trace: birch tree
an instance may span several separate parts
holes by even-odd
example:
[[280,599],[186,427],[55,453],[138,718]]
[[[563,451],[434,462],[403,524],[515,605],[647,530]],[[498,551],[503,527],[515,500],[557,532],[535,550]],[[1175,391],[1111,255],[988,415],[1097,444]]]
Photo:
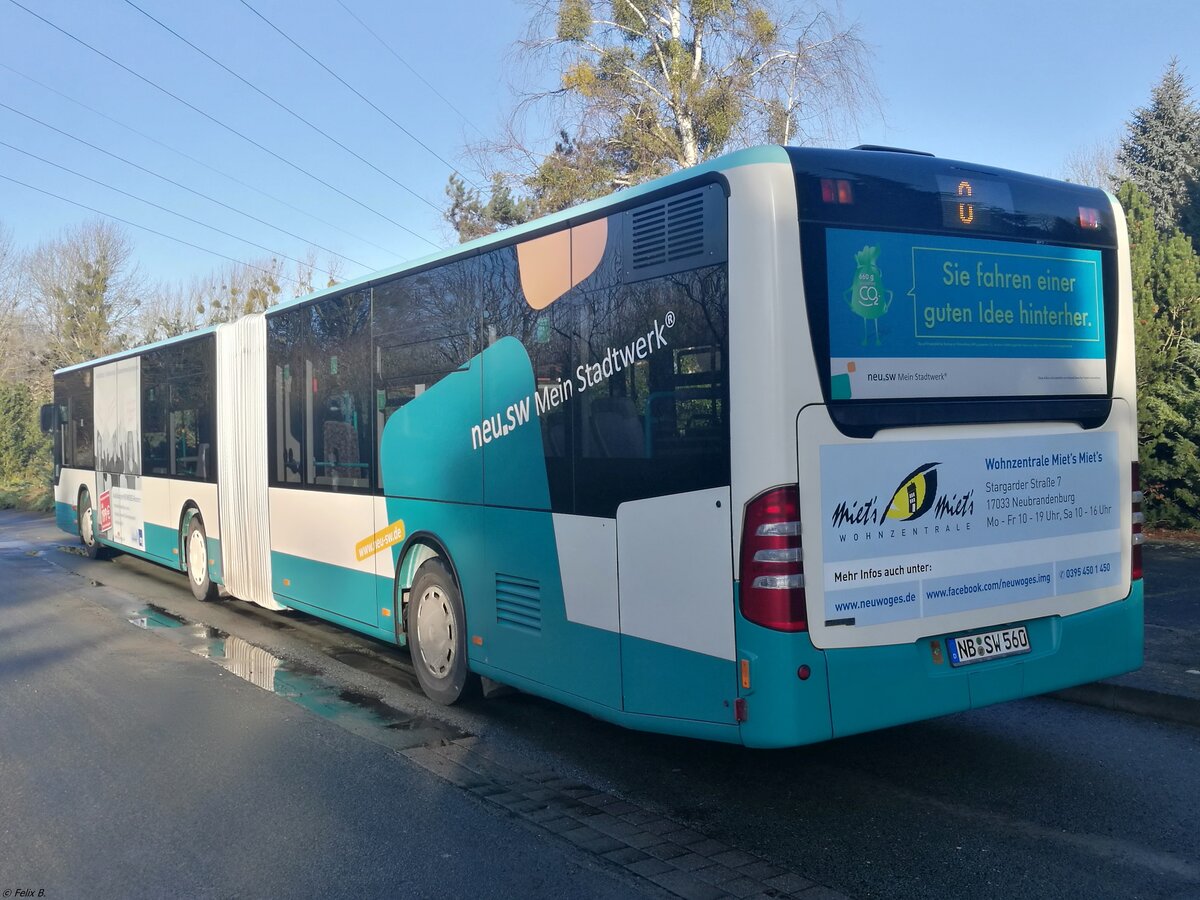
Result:
[[[866,47],[856,24],[846,24],[835,10],[816,3],[787,4],[766,0],[529,0],[532,16],[529,32],[516,54],[540,72],[553,72],[554,87],[524,94],[500,139],[476,147],[476,158],[491,165],[524,213],[539,215],[712,158],[730,150],[761,143],[808,144],[840,141],[855,132],[861,115],[879,104]],[[459,185],[448,188],[454,226],[468,220],[474,236],[482,224],[502,227],[505,222],[487,219],[488,201]],[[560,139],[548,156],[535,153],[524,126],[534,116],[553,122]]]

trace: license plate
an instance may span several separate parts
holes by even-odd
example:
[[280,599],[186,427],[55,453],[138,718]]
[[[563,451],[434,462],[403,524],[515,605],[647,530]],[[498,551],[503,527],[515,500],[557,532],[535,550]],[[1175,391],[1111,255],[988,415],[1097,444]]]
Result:
[[974,635],[948,638],[947,644],[951,665],[955,667],[1008,656],[1031,652],[1026,626],[1016,626]]

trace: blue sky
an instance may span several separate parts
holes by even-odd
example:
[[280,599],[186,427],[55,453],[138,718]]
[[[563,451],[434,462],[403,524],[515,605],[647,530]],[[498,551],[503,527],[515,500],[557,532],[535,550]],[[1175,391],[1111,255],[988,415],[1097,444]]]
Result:
[[[441,4],[346,0],[246,0],[409,132],[388,121],[264,23],[240,0],[133,0],[137,5],[390,176],[386,177],[283,111],[121,0],[17,0],[146,78],[350,196],[357,203],[259,149],[31,16],[9,0],[0,0],[0,104],[0,162],[0,174],[238,260],[281,254],[298,257],[313,243],[355,260],[342,263],[342,278],[395,265],[453,240],[439,213],[450,162],[475,179],[461,154],[465,141],[496,130],[512,104],[513,42],[522,34],[528,13],[516,0],[449,0]],[[1172,55],[1194,85],[1200,80],[1200,3],[1151,1],[1136,9],[1118,2],[1003,3],[844,1],[841,12],[871,47],[884,113],[864,120],[857,140],[927,150],[941,155],[1057,177],[1071,151],[1118,135],[1135,106],[1143,105]],[[0,178],[0,219],[25,249],[94,214]],[[226,259],[129,227],[143,273],[158,281],[185,281],[229,264]],[[77,142],[69,134],[227,204],[215,204]],[[50,165],[51,162],[237,236],[231,238]],[[346,6],[464,115],[455,112],[360,26]],[[139,135],[52,92],[60,92],[147,136]],[[226,208],[234,206],[276,229]]]

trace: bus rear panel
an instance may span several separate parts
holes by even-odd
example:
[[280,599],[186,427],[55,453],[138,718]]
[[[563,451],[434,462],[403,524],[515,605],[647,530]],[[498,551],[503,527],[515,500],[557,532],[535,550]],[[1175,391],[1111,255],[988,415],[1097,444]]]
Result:
[[[801,305],[808,333],[792,337],[812,353],[817,382],[793,392],[797,485],[765,485],[746,505],[740,542],[738,640],[746,744],[781,746],[840,736],[1045,692],[1130,671],[1142,663],[1142,604],[1132,334],[1124,221],[1113,199],[1099,190],[904,152],[788,150],[795,180],[802,283],[780,287],[777,303]],[[812,382],[813,371],[797,363],[788,378]]]

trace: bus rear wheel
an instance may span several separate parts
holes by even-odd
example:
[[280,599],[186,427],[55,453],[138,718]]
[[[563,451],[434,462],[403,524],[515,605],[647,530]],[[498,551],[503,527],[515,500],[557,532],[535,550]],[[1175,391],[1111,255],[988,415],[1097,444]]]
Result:
[[81,493],[78,504],[78,514],[79,534],[86,556],[91,559],[99,559],[103,554],[103,547],[96,536],[95,527],[95,512],[89,491],[85,489]]
[[407,613],[407,631],[413,664],[420,685],[429,698],[442,705],[451,705],[477,692],[479,681],[468,669],[464,610],[460,592],[447,566],[439,559],[431,559],[422,564],[412,584]]
[[212,581],[209,569],[207,539],[202,520],[198,514],[190,518],[184,545],[185,566],[192,593],[196,599],[203,602],[211,602],[218,598],[218,586]]

